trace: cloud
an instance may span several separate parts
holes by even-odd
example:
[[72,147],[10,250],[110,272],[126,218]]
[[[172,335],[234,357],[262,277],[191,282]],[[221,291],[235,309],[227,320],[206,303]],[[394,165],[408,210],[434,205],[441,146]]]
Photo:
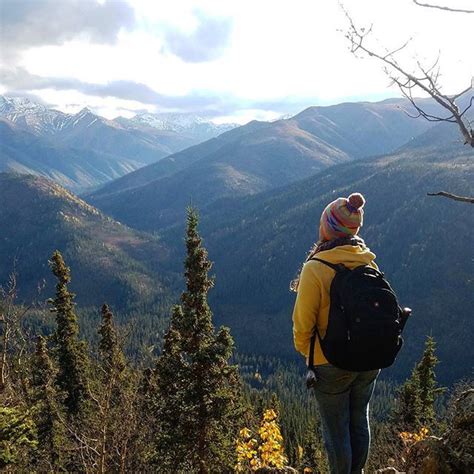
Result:
[[6,94],[9,97],[16,97],[29,99],[32,102],[43,105],[50,108],[51,104],[44,100],[39,96],[36,94],[31,93],[23,91],[18,92],[16,91],[13,91]]
[[169,95],[161,94],[145,84],[128,80],[116,80],[103,84],[87,82],[72,78],[43,77],[29,73],[25,68],[4,69],[0,73],[0,83],[6,87],[8,96],[26,96],[33,91],[33,101],[38,96],[38,91],[49,89],[60,91],[76,91],[87,96],[106,98],[110,97],[123,100],[133,101],[163,109],[194,113],[207,116],[230,115],[240,110],[257,110],[271,112],[278,115],[298,112],[312,104],[320,102],[317,98],[311,99],[307,97],[284,97],[274,100],[252,100],[240,98],[233,95],[206,91],[193,91],[185,95]]
[[188,34],[175,30],[168,30],[165,35],[165,50],[179,57],[186,62],[197,63],[210,61],[216,59],[221,56],[229,44],[233,27],[233,22],[231,18],[218,18],[210,17],[199,11],[194,14],[198,22],[198,26],[192,33]]
[[2,0],[0,4],[0,11],[1,25],[0,40],[2,44],[2,55],[12,60],[17,52],[30,47],[36,47],[46,45],[57,45],[78,37],[83,37],[95,43],[114,43],[121,28],[132,28],[135,23],[135,14],[133,8],[124,0],[106,0],[100,4],[95,0]]
[[145,84],[127,80],[118,80],[103,84],[85,82],[72,78],[41,77],[30,73],[22,68],[4,69],[0,70],[0,83],[6,87],[9,95],[24,95],[31,91],[37,91],[47,89],[52,89],[60,91],[73,90],[89,96],[110,97],[127,100],[131,100],[163,108],[174,109],[190,112],[216,111],[232,108],[232,100],[225,100],[217,94],[204,92],[194,92],[185,96],[177,96],[160,94]]

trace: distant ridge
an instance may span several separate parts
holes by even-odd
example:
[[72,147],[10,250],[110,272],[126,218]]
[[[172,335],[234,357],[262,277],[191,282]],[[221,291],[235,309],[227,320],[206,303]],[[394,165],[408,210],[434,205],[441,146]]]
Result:
[[268,123],[253,121],[246,125],[229,131],[213,139],[182,151],[106,185],[95,192],[87,195],[86,199],[109,214],[134,227],[146,230],[158,230],[174,224],[184,219],[184,209],[191,201],[202,209],[218,200],[230,197],[252,195],[302,179],[332,165],[363,157],[391,152],[425,131],[432,125],[428,122],[411,118],[400,108],[407,103],[399,99],[377,103],[348,103],[326,107],[311,107],[291,118]]
[[200,142],[213,138],[227,131],[237,127],[239,125],[230,123],[216,124],[198,115],[183,113],[161,113],[157,114],[149,113],[140,113],[129,119],[118,117],[114,121],[129,127],[150,127],[164,131],[169,131],[188,135],[194,138]]

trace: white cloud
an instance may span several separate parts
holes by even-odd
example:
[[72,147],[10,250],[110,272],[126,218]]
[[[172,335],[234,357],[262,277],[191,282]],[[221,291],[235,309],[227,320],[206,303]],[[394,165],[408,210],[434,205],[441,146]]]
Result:
[[47,103],[57,109],[67,113],[78,113],[83,107],[88,107],[95,113],[107,118],[111,119],[120,115],[129,117],[140,111],[147,110],[151,112],[155,112],[155,107],[150,105],[147,106],[137,101],[119,99],[112,97],[100,97],[87,95],[74,90],[64,91],[60,91],[52,89],[43,89],[41,90],[31,90],[32,94],[39,96]]
[[[135,9],[136,29],[119,31],[115,44],[93,44],[77,39],[55,46],[32,47],[22,52],[20,65],[32,74],[45,77],[70,78],[89,83],[106,84],[115,81],[128,81],[143,84],[163,96],[181,96],[211,93],[222,98],[223,105],[228,98],[232,98],[234,113],[222,109],[221,115],[239,120],[281,114],[281,104],[288,103],[288,111],[294,112],[295,104],[333,103],[351,98],[376,99],[397,94],[377,62],[368,58],[358,60],[350,53],[342,32],[348,25],[337,2],[306,0],[283,1],[269,0],[250,1],[178,0],[171,2],[136,0],[131,2]],[[441,50],[440,63],[444,90],[449,93],[465,88],[473,74],[471,23],[470,15],[451,14],[415,6],[410,0],[346,0],[345,5],[358,25],[373,25],[372,44],[379,48],[395,48],[412,35],[413,41],[402,54],[402,63],[413,65],[418,57],[425,65],[433,61]],[[204,18],[227,19],[232,23],[227,46],[203,62],[188,62],[177,56],[167,46],[167,34],[174,29],[185,39],[190,38]],[[90,103],[102,102],[109,116],[125,105],[118,98],[86,96]],[[38,90],[37,94],[47,101],[52,92]],[[280,104],[278,111],[265,106],[266,102]],[[141,108],[153,106],[140,103]]]

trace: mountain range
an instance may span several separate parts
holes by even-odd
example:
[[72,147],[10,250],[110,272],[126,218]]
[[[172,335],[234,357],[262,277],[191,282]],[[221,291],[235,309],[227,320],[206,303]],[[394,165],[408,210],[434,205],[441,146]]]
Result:
[[[470,232],[474,223],[469,205],[437,197],[426,197],[426,192],[445,190],[464,195],[473,195],[474,164],[472,150],[463,147],[456,127],[412,120],[400,110],[401,101],[393,100],[375,104],[345,104],[324,108],[312,107],[291,118],[271,123],[254,122],[177,153],[123,177],[81,198],[45,178],[6,173],[0,175],[0,224],[4,232],[0,244],[0,281],[6,281],[16,259],[20,296],[26,299],[33,297],[38,282],[44,279],[51,285],[47,261],[53,250],[59,247],[72,269],[74,286],[80,306],[96,306],[106,300],[114,307],[126,308],[135,303],[168,305],[179,293],[184,252],[183,238],[185,206],[192,202],[201,212],[201,232],[213,263],[218,282],[210,297],[217,324],[229,325],[240,352],[296,359],[291,340],[291,311],[295,296],[288,291],[289,281],[294,278],[317,234],[319,217],[326,204],[337,197],[361,191],[367,199],[362,236],[377,255],[377,261],[398,292],[401,303],[414,309],[405,334],[406,343],[396,366],[387,373],[397,378],[406,377],[421,353],[425,335],[434,334],[441,363],[437,371],[442,383],[451,383],[472,370],[473,351],[470,341],[474,328],[470,315],[473,290]],[[29,139],[44,139],[10,121],[7,126],[28,134]],[[143,312],[144,324],[153,316]]]
[[[233,127],[231,124],[215,125],[195,116],[166,116],[166,121],[161,115],[139,114],[132,119],[119,118],[115,120],[108,120],[95,114],[87,107],[75,114],[68,114],[48,108],[25,98],[10,98],[0,96],[0,119],[1,129],[0,170],[9,170],[39,174],[53,179],[76,192],[102,184],[209,138]],[[68,167],[63,167],[62,160],[70,163]]]
[[129,174],[85,196],[87,200],[115,218],[132,226],[144,230],[159,230],[183,220],[185,207],[191,203],[202,209],[216,201],[230,197],[253,195],[305,178],[335,164],[393,151],[429,128],[429,122],[411,119],[401,108],[405,103],[399,99],[376,103],[343,104],[327,107],[310,107],[292,118],[269,123],[253,121],[246,125],[224,133],[218,137],[169,156],[156,163]]

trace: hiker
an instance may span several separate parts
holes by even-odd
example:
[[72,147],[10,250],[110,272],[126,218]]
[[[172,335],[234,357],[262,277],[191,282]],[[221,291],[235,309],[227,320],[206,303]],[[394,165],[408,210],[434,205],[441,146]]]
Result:
[[[337,264],[342,264],[349,269],[366,266],[366,273],[372,271],[376,276],[381,275],[378,271],[374,255],[358,235],[359,230],[363,223],[363,207],[366,201],[361,194],[355,193],[346,198],[339,198],[327,205],[322,214],[319,229],[319,240],[310,252],[298,278],[292,282],[292,288],[297,294],[293,315],[293,328],[295,349],[307,358],[309,369],[307,383],[313,388],[319,408],[322,424],[324,444],[327,451],[331,473],[341,474],[362,473],[368,456],[370,441],[370,432],[368,416],[368,408],[380,367],[385,366],[393,361],[377,365],[378,361],[374,363],[375,367],[370,370],[351,370],[343,369],[330,363],[324,353],[321,341],[326,336],[331,303],[330,288],[336,273]],[[367,364],[371,368],[370,347],[361,349],[362,364]],[[331,353],[337,360],[338,350],[336,345]],[[350,356],[346,359],[347,366],[351,367]],[[317,261],[317,257],[326,262]],[[344,366],[344,358],[340,362]]]

